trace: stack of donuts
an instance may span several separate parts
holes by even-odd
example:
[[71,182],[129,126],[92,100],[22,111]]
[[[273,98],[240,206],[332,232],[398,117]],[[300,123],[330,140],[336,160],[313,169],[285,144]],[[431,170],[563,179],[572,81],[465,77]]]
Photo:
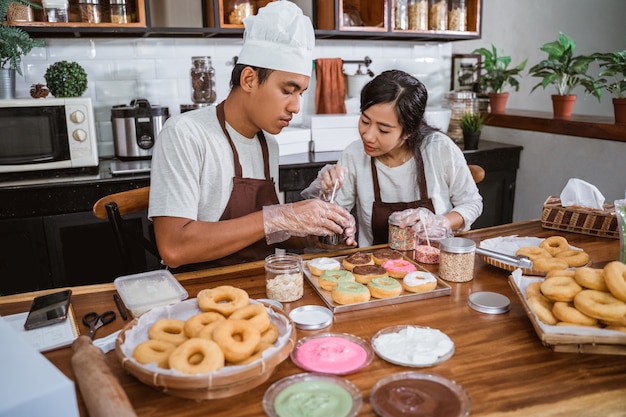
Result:
[[340,261],[332,258],[316,258],[309,261],[307,265],[312,275],[317,276],[319,287],[330,292],[332,300],[339,304],[349,304],[368,301],[372,298],[387,298],[399,296],[403,291],[415,293],[434,290],[437,285],[437,280],[433,274],[423,271],[417,271],[415,264],[403,259],[403,254],[391,249],[385,248],[370,252],[356,252]]
[[573,268],[585,266],[589,263],[590,259],[589,255],[582,250],[571,249],[567,239],[561,236],[552,236],[543,240],[539,246],[528,246],[522,247],[517,250],[516,255],[523,255],[528,257],[533,263],[533,270],[540,271],[564,270],[569,268]]
[[526,290],[528,305],[542,322],[549,325],[562,325],[589,326],[622,331],[626,331],[626,264],[614,260],[601,269],[588,267],[583,267],[573,270],[561,270],[548,272],[543,282],[536,282],[529,284]]
[[240,365],[247,364],[261,358],[263,351],[273,345],[279,334],[278,327],[271,320],[263,304],[249,303],[249,296],[246,291],[232,286],[221,286],[202,290],[197,295],[198,306],[202,312],[184,320],[165,318],[157,320],[148,330],[148,340],[137,345],[134,349],[132,355],[141,364],[156,363],[159,368],[174,369],[185,374],[199,374],[218,370],[227,365]]

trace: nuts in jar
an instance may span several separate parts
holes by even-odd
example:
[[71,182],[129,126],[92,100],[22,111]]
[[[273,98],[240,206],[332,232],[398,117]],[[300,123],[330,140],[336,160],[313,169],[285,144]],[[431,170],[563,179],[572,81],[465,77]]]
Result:
[[303,270],[302,258],[298,255],[294,254],[274,254],[265,258],[266,294],[268,298],[281,302],[288,302],[295,301],[302,298],[304,289]]
[[442,279],[452,282],[466,282],[473,279],[473,275],[476,245],[472,240],[464,238],[454,237],[440,240],[439,274]]

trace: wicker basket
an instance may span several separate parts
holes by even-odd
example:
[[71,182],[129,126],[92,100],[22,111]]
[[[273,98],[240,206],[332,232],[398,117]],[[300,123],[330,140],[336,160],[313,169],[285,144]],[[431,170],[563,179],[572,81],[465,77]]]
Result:
[[542,215],[542,226],[545,228],[596,236],[618,239],[619,235],[616,216],[613,204],[604,204],[604,209],[600,210],[578,207],[562,207],[560,197],[556,196],[550,196],[544,203]]

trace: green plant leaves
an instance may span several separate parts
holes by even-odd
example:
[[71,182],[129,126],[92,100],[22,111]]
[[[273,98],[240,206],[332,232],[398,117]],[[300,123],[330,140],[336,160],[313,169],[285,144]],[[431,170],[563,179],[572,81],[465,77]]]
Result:
[[75,62],[59,61],[49,66],[44,76],[50,93],[56,97],[79,97],[87,90],[87,75],[82,66]]

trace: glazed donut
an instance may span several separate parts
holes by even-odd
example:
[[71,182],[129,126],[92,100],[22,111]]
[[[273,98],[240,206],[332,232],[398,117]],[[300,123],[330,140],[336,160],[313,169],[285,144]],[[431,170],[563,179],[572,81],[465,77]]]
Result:
[[331,296],[333,301],[339,304],[350,304],[360,302],[364,302],[370,300],[371,295],[369,290],[365,285],[355,282],[343,282],[336,285],[331,292]]
[[266,309],[262,304],[250,304],[237,310],[230,315],[228,319],[241,319],[246,320],[252,324],[261,334],[268,329],[270,325],[270,319]]
[[154,340],[150,339],[137,345],[134,349],[132,355],[139,363],[143,364],[156,363],[159,368],[169,369],[169,357],[176,347],[173,343],[166,342],[161,340]]
[[543,257],[539,257],[533,260],[533,265],[532,269],[536,271],[566,270],[569,266],[566,260],[550,257],[549,258]]
[[406,274],[402,281],[402,285],[404,289],[410,292],[416,293],[421,292],[430,291],[434,290],[437,286],[437,282],[436,278],[432,273],[419,271],[414,271]]
[[374,261],[370,253],[361,252],[357,252],[347,257],[342,260],[342,263],[345,269],[351,272],[355,266],[360,265],[374,265]]
[[388,275],[386,269],[379,265],[358,265],[360,266],[355,266],[352,272],[357,282],[367,285],[372,278],[381,277],[387,277]]
[[546,324],[550,325],[554,325],[559,321],[554,315],[552,311],[553,304],[550,300],[543,296],[534,296],[527,299],[527,301],[529,306],[539,319],[541,321]]
[[406,260],[401,259],[399,260],[388,260],[381,265],[387,270],[390,277],[402,279],[407,273],[411,272],[416,271],[416,266],[412,263]]
[[545,239],[540,243],[539,247],[543,248],[549,252],[553,256],[563,251],[570,249],[567,239],[561,236],[552,236]]
[[541,292],[541,286],[542,282],[536,281],[538,282],[533,282],[529,284],[528,285],[525,292],[527,298],[531,298],[531,297],[540,295],[543,296]]
[[609,291],[604,278],[604,273],[603,269],[598,269],[587,267],[582,267],[574,270],[574,278],[578,284],[587,289],[591,289],[601,291]]
[[614,297],[622,301],[626,301],[626,264],[619,261],[612,261],[605,266],[603,270],[606,284],[609,290]]
[[253,352],[251,356],[239,362],[229,362],[230,365],[243,365],[248,364],[254,361],[262,358],[263,351],[267,349],[272,346],[272,344],[264,343],[265,342],[260,342],[256,349]]
[[384,248],[376,250],[372,253],[372,259],[376,265],[382,265],[386,261],[392,259],[402,259],[403,255],[395,250],[390,248]]
[[597,319],[589,316],[583,313],[573,306],[573,304],[559,301],[560,302],[555,302],[552,311],[556,318],[563,322],[570,323],[575,325],[592,326],[597,326]]
[[558,253],[554,256],[558,259],[563,259],[567,262],[569,267],[580,267],[584,266],[588,264],[590,259],[589,255],[585,252],[581,250],[566,250]]
[[440,249],[431,246],[425,245],[417,245],[415,248],[415,259],[417,262],[429,264],[435,264],[439,263]]
[[307,262],[307,266],[313,275],[320,276],[324,271],[329,270],[339,270],[341,265],[339,261],[335,259],[326,257],[321,257],[319,258],[314,258]]
[[325,290],[331,291],[338,283],[343,282],[351,282],[355,281],[355,277],[352,272],[345,270],[334,270],[332,271],[324,271],[318,280],[320,287]]
[[541,291],[544,296],[553,301],[560,301],[569,302],[573,300],[576,295],[583,290],[581,286],[577,284],[573,277],[554,277],[544,281],[541,285]]
[[225,286],[219,286],[212,289],[203,289],[198,293],[197,298],[198,304],[201,310],[206,311],[216,311],[227,317],[236,310],[249,304],[249,297],[246,291],[232,286],[223,285]]
[[402,291],[402,286],[396,279],[388,277],[378,277],[371,279],[367,286],[369,290],[372,297],[379,298],[388,298],[398,296]]
[[261,333],[261,343],[265,343],[272,344],[278,339],[279,334],[279,330],[277,326],[272,322],[270,320],[270,324],[269,326],[265,331]]
[[205,326],[217,321],[225,320],[226,318],[219,313],[215,312],[205,312],[193,316],[186,320],[184,326],[184,330],[185,334],[188,338],[197,337],[200,332]]
[[157,320],[149,329],[148,334],[149,338],[155,340],[159,340],[171,343],[177,346],[179,345],[188,339],[184,331],[185,322],[182,320],[167,318]]
[[557,276],[565,276],[574,277],[575,273],[575,270],[551,270],[546,273],[545,278],[546,279],[548,279]]
[[579,292],[574,299],[574,305],[578,310],[587,315],[604,321],[618,321],[626,315],[626,303],[614,297],[611,293],[594,290],[584,290]]
[[229,362],[240,362],[251,356],[260,342],[261,338],[260,333],[249,321],[240,319],[228,319],[219,323],[213,332],[213,339],[219,346],[223,352],[225,359]]
[[551,258],[552,256],[546,249],[536,246],[526,246],[519,248],[516,252],[516,256],[525,256],[534,261],[535,259],[543,257],[544,258]]
[[180,345],[172,352],[169,358],[169,365],[171,369],[174,369],[186,374],[196,374],[205,373],[218,370],[224,366],[225,362],[224,354],[218,345],[214,342],[209,340],[198,338],[191,338]]

